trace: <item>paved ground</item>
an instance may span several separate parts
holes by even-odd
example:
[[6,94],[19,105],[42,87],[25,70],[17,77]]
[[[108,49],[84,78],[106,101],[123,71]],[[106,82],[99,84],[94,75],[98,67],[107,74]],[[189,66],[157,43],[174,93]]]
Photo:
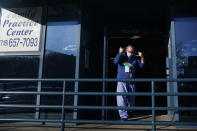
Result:
[[[65,127],[65,131],[116,131],[114,130],[121,131],[151,131],[151,126],[126,125],[112,125],[94,124],[83,124],[85,125],[71,126],[67,126]],[[42,125],[18,124],[1,124],[0,127],[0,131],[60,131],[60,127],[57,125]],[[158,129],[156,130],[161,131],[196,131],[197,129],[191,129],[193,128],[188,129],[184,128],[177,128],[173,126],[160,126],[156,128]]]
[[[121,131],[151,131],[151,126],[135,125],[117,125],[99,124],[80,124],[82,125],[72,126],[65,126],[65,131],[116,131],[114,130]],[[52,125],[30,124],[12,123],[1,123],[0,126],[0,131],[60,131],[60,126],[58,125]],[[192,128],[188,129],[184,128],[177,128],[174,126],[158,126],[157,129],[159,131],[197,131],[197,128]],[[150,121],[152,117],[150,116],[152,115],[148,115],[144,116],[141,116],[130,119],[132,122],[132,120],[143,121]],[[171,121],[171,119],[166,115],[161,115],[157,116],[157,121]]]

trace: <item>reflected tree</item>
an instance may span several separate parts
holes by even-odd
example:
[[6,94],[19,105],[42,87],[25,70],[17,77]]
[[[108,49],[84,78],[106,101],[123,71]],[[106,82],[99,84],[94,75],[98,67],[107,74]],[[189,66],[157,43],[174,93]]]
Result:
[[176,54],[177,60],[176,58],[177,73],[178,78],[179,77],[183,77],[184,75],[184,67],[187,66],[188,63],[187,60],[188,62],[187,58],[188,60],[186,53],[185,55],[184,50],[186,49],[186,45],[185,47],[184,44],[180,42],[179,44],[177,41],[176,46]]

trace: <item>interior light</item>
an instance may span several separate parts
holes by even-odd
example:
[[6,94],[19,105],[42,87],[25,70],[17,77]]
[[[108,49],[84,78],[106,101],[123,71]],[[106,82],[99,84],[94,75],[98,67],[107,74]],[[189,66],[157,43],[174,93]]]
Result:
[[143,36],[135,35],[129,38],[132,39],[138,39],[142,37]]

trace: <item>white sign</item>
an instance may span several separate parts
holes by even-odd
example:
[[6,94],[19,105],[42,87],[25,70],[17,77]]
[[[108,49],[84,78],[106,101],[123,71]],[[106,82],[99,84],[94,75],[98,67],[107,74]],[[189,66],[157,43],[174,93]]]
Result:
[[42,8],[40,7],[34,7],[32,8],[22,8],[6,9],[2,8],[1,10],[1,14],[0,33],[0,52],[20,52],[25,51],[30,52],[39,51],[40,43],[41,23],[42,12]]

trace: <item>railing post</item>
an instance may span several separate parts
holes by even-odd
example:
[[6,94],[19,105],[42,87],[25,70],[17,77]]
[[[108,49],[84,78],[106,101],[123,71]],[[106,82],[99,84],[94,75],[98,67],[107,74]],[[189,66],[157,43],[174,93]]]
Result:
[[155,122],[156,118],[155,113],[155,94],[154,85],[154,81],[151,81],[151,85],[152,99],[152,131],[156,131],[156,127]]
[[[106,46],[107,42],[106,44],[107,40],[106,35],[106,26],[104,29],[104,37],[103,52],[103,75],[102,79],[103,77],[102,86],[102,93],[105,93],[105,83],[104,79],[106,78]],[[105,97],[106,96],[102,95],[102,107],[106,106],[105,105]],[[102,120],[106,119],[105,118],[105,110],[102,109]]]
[[62,106],[61,119],[61,131],[64,131],[64,127],[65,125],[64,121],[65,117],[65,112],[64,108],[65,98],[66,84],[65,79],[63,82],[62,98]]

